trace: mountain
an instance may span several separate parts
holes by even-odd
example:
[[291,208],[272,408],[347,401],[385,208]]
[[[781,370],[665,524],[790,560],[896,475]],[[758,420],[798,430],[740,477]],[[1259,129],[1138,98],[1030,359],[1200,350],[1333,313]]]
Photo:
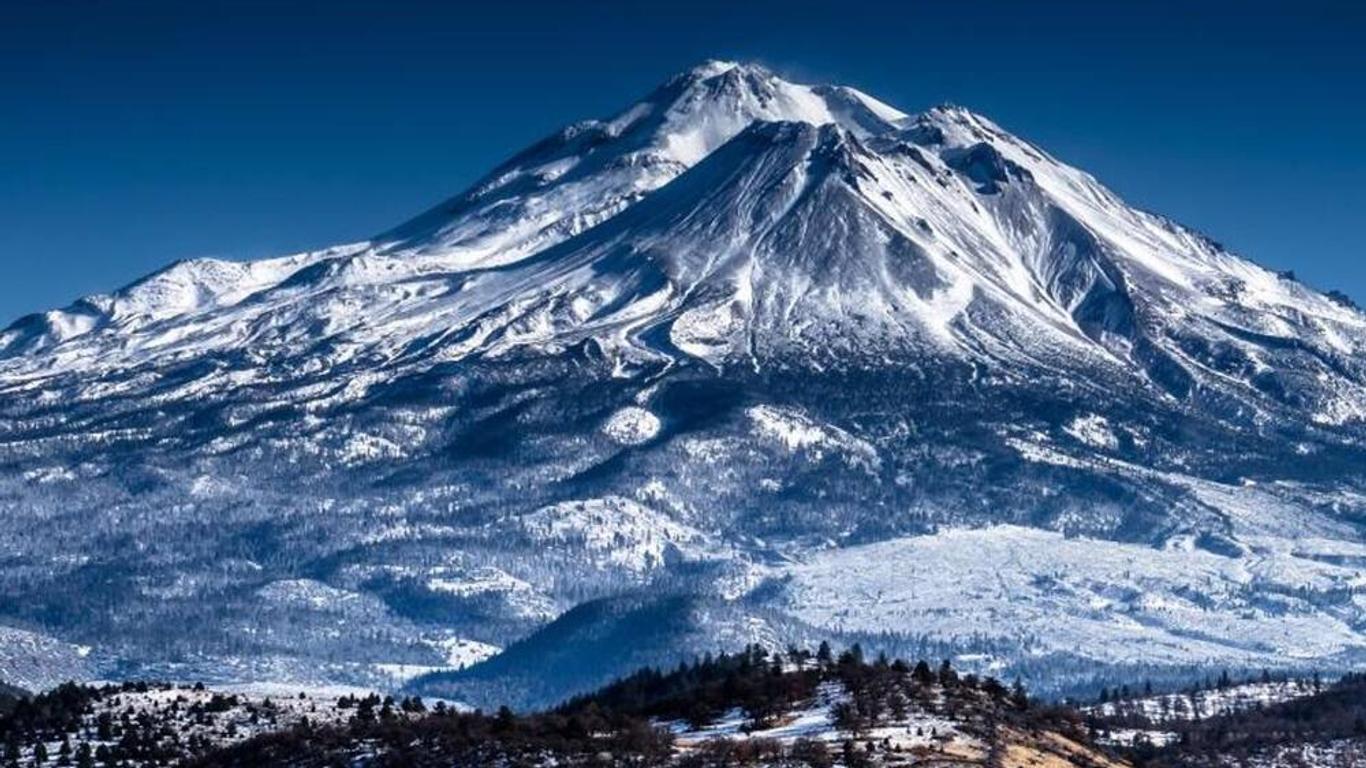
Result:
[[[120,290],[17,321],[0,335],[0,624],[91,652],[84,660],[98,675],[434,686],[537,704],[590,687],[632,663],[667,663],[715,644],[833,636],[902,655],[957,654],[961,665],[1026,676],[1038,691],[1065,692],[1124,674],[1177,679],[1203,666],[1354,669],[1366,660],[1366,481],[1366,316],[1348,302],[1257,266],[1175,222],[1130,207],[1095,180],[971,111],[948,105],[908,115],[852,88],[795,84],[755,65],[710,62],[672,79],[615,117],[571,125],[501,165],[463,194],[369,241],[252,263],[182,261]],[[650,620],[649,646],[605,666],[602,638]],[[517,642],[520,685],[497,676],[508,662],[483,659]]]

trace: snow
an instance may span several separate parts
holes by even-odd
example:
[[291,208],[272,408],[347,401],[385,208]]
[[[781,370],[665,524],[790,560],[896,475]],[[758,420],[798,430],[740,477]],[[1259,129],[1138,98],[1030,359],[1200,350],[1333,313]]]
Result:
[[460,669],[483,661],[501,652],[502,649],[494,645],[464,638],[446,638],[436,644],[445,652],[446,667],[454,669]]
[[876,469],[880,463],[875,447],[834,426],[817,424],[798,410],[767,405],[759,405],[749,408],[746,412],[761,436],[778,441],[790,452],[802,451],[810,453],[815,461],[819,461],[827,451],[841,455],[850,465]]
[[477,569],[464,578],[434,578],[427,580],[426,587],[433,591],[464,597],[490,592],[533,592],[533,587],[528,583],[496,568],[489,567]]
[[539,510],[518,520],[520,527],[538,543],[553,546],[562,552],[569,547],[580,547],[601,568],[622,569],[643,573],[664,567],[671,556],[683,557],[702,550],[705,537],[695,529],[675,522],[668,516],[630,499],[619,497],[564,502]]
[[1108,421],[1102,416],[1094,414],[1087,414],[1076,418],[1065,428],[1066,432],[1078,440],[1093,447],[1104,449],[1113,450],[1118,447],[1118,440],[1111,428]]
[[909,116],[905,113],[857,89],[846,86],[841,86],[837,89],[854,101],[860,103],[880,119],[890,125],[898,124],[906,120]]
[[749,740],[753,739],[772,740],[788,747],[798,739],[809,739],[831,743],[839,743],[851,738],[865,742],[880,743],[887,742],[900,749],[937,746],[956,741],[966,746],[980,746],[977,739],[964,733],[959,722],[947,715],[933,711],[942,705],[942,701],[925,702],[913,700],[908,703],[906,717],[870,729],[857,736],[836,726],[834,711],[836,705],[848,699],[848,694],[839,683],[828,682],[821,684],[812,700],[781,717],[776,725],[765,728],[752,728],[749,716],[741,709],[732,709],[702,728],[694,728],[685,722],[673,721],[660,723],[674,734],[675,744],[684,749],[690,749],[715,739]]
[[1179,735],[1174,732],[1157,730],[1143,730],[1127,728],[1116,728],[1108,731],[1097,738],[1098,743],[1127,747],[1133,747],[1147,744],[1156,747],[1163,747],[1174,743],[1179,740]]
[[403,457],[403,451],[400,446],[385,438],[361,433],[349,436],[339,452],[339,458],[342,463],[351,466],[383,459],[394,459]]
[[659,432],[661,425],[659,418],[646,409],[632,406],[615,411],[603,427],[603,431],[608,437],[622,445],[629,446],[640,445],[653,439]]
[[290,607],[312,610],[335,610],[349,603],[368,600],[368,596],[335,588],[321,582],[307,579],[295,579],[274,582],[261,588],[257,594],[266,601]]
[[[214,746],[227,746],[262,734],[285,730],[305,721],[314,726],[341,725],[352,719],[355,708],[338,706],[342,697],[363,698],[374,693],[367,689],[337,686],[326,687],[277,685],[211,686],[184,684],[150,684],[143,690],[113,688],[101,690],[93,699],[89,710],[81,715],[81,728],[68,736],[73,752],[86,742],[94,749],[105,743],[98,738],[98,721],[103,716],[112,717],[116,723],[125,713],[134,718],[145,715],[158,724],[165,723],[180,746],[194,738]],[[18,764],[26,767],[37,765],[30,745],[22,745]],[[61,741],[44,743],[51,760],[56,760]],[[394,708],[396,717],[414,716]],[[234,703],[222,707],[225,697]]]
[[1029,642],[1035,653],[1063,652],[1106,663],[1182,663],[1217,658],[1232,665],[1281,667],[1366,649],[1366,637],[1332,610],[1322,609],[1309,599],[1261,602],[1251,588],[1286,594],[1355,589],[1362,577],[1356,569],[1274,552],[1234,559],[1197,549],[1187,552],[1064,535],[1036,529],[1004,525],[983,529],[955,530],[812,554],[807,560],[786,570],[786,608],[794,617],[831,631],[878,631],[898,627],[946,640],[982,636]]
[[1209,718],[1258,709],[1312,695],[1322,689],[1309,680],[1291,679],[1278,681],[1254,682],[1176,693],[1170,693],[1108,702],[1085,708],[1103,717],[1123,715],[1139,715],[1156,724]]
[[[1082,357],[1087,365],[1132,366],[1129,341],[1114,333],[1092,334],[1073,317],[1083,300],[1113,283],[1105,269],[1119,272],[1160,313],[1256,355],[1253,345],[1222,330],[1231,326],[1305,341],[1348,357],[1366,347],[1366,318],[1210,246],[1165,220],[1130,209],[1090,177],[1047,156],[981,116],[959,108],[937,108],[914,118],[853,88],[799,85],[755,65],[712,61],[701,65],[612,119],[575,126],[541,149],[502,167],[467,195],[371,242],[243,264],[209,259],[182,262],[107,297],[95,297],[53,314],[37,334],[17,325],[0,335],[0,349],[34,347],[38,355],[0,355],[0,389],[71,372],[97,372],[151,362],[166,364],[224,350],[251,349],[266,360],[300,356],[320,334],[338,342],[329,354],[299,360],[299,373],[317,374],[355,360],[409,360],[418,347],[447,362],[529,346],[553,351],[577,337],[595,335],[622,358],[672,357],[674,350],[643,348],[636,331],[666,320],[675,350],[719,367],[739,355],[790,348],[804,356],[831,346],[859,316],[858,348],[869,355],[894,355],[927,343],[952,356]],[[613,227],[640,205],[667,228],[638,233],[639,246],[669,279],[661,289],[634,295],[637,276],[582,268],[623,246]],[[983,194],[950,167],[957,152],[983,144],[1027,173],[996,194]],[[1329,368],[1311,418],[1327,426],[1366,419],[1366,387]],[[749,156],[713,169],[716,185],[697,186],[701,196],[648,194],[693,175],[751,133],[766,138]],[[401,448],[360,434],[339,450],[342,464],[401,458]],[[563,270],[530,258],[595,227],[603,239],[562,255]],[[211,375],[179,398],[212,396],[244,383],[231,371]],[[902,131],[932,125],[947,138],[907,156]],[[853,183],[811,171],[830,153],[861,174]],[[1099,244],[1094,255],[1052,219],[1048,211],[1062,211]],[[983,302],[1001,305],[1000,327],[987,327],[967,315]],[[645,434],[651,422],[621,414],[621,435]],[[113,397],[111,382],[85,382],[82,397]],[[820,128],[818,132],[753,130],[775,121]],[[1234,299],[1211,300],[1210,285],[1242,285]],[[336,398],[356,400],[365,389],[365,373]],[[1174,357],[1197,369],[1206,364],[1175,348]],[[841,271],[831,274],[824,250],[837,251]],[[334,397],[306,398],[309,409],[330,407]],[[525,269],[471,275],[471,271],[520,265]],[[692,264],[694,250],[711,253],[705,265]],[[1098,430],[1082,430],[1083,439],[1107,440]],[[1249,386],[1220,373],[1221,386]],[[121,382],[131,392],[147,384]]]
[[[1309,680],[1289,680],[1253,682],[1175,693],[1170,693],[1113,701],[1087,707],[1083,710],[1104,717],[1144,717],[1154,726],[1148,729],[1122,728],[1109,729],[1098,734],[1098,742],[1126,747],[1145,743],[1160,747],[1175,742],[1179,737],[1177,733],[1163,728],[1170,723],[1231,715],[1314,695],[1322,688]],[[1288,765],[1318,765],[1314,758],[1335,754],[1340,747],[1310,742],[1271,748],[1262,756],[1238,762],[1238,766]],[[1293,754],[1306,758],[1300,763],[1288,758]],[[1335,765],[1340,763],[1321,763],[1327,765]]]
[[70,644],[41,633],[0,625],[0,681],[30,691],[40,691],[70,680],[87,680],[93,671],[87,659],[91,651],[89,647]]
[[1325,741],[1279,745],[1262,749],[1245,756],[1216,758],[1215,765],[1225,765],[1231,768],[1284,768],[1291,765],[1297,768],[1338,768],[1361,765],[1366,758],[1366,745],[1359,739],[1337,739]]
[[686,309],[670,324],[670,340],[672,344],[693,357],[718,364],[732,351],[731,337],[744,327],[737,306],[730,301],[716,304]]
[[[430,591],[464,599],[494,597],[502,602],[511,615],[525,619],[548,620],[556,614],[555,605],[532,583],[493,566],[482,566],[467,570],[453,569],[449,575],[435,575],[425,580],[425,586]],[[439,568],[434,571],[440,573],[449,569]]]

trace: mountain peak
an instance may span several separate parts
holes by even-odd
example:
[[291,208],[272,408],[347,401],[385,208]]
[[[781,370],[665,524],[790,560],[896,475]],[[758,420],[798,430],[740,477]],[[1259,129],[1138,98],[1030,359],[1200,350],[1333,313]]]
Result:
[[457,268],[488,267],[511,263],[596,225],[678,176],[756,122],[800,122],[818,126],[836,123],[859,137],[892,131],[907,115],[850,87],[814,86],[788,81],[756,63],[709,60],[673,77],[638,102],[608,118],[581,123],[552,135],[500,166],[465,193],[377,238],[386,251],[436,257]]
[[985,123],[995,124],[987,117],[965,106],[951,102],[941,102],[924,111],[923,115],[933,119],[948,120],[958,122]]
[[690,76],[702,79],[718,76],[739,68],[752,68],[753,66],[738,61],[715,59],[707,59],[681,73],[680,77],[686,77]]
[[1009,134],[988,117],[963,106],[946,102],[932,107],[903,121],[906,131],[919,143],[937,144],[945,142],[962,145],[1007,138]]

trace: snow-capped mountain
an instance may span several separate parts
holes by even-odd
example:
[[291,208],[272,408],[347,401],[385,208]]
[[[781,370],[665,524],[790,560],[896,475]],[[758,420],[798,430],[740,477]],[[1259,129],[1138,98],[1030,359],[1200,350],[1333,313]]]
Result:
[[676,77],[613,118],[575,124],[505,162],[463,194],[370,241],[258,262],[183,261],[116,292],[22,319],[0,334],[0,622],[97,649],[91,658],[115,670],[177,663],[235,678],[304,676],[366,681],[376,668],[446,671],[451,648],[501,646],[554,628],[554,617],[588,600],[700,594],[674,622],[738,641],[843,635],[977,654],[972,659],[1050,676],[1034,685],[1063,687],[1109,665],[1356,666],[1365,652],[1366,316],[1346,302],[1254,265],[1178,224],[1128,206],[1094,179],[968,110],[945,106],[911,116],[851,88],[793,84],[756,65],[710,62]]

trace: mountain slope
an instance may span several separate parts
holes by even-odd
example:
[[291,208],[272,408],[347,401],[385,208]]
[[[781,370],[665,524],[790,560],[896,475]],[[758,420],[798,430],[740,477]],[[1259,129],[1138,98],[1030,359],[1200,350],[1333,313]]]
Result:
[[[21,320],[0,334],[0,624],[41,628],[63,641],[96,647],[90,662],[110,674],[188,670],[223,678],[273,677],[373,681],[380,670],[450,671],[452,648],[508,647],[577,605],[625,594],[690,595],[728,608],[679,613],[676,652],[748,620],[770,632],[875,637],[892,649],[952,648],[1062,690],[1100,669],[1136,665],[1177,674],[1195,664],[1353,668],[1366,654],[1362,463],[1366,458],[1366,317],[1348,304],[1249,263],[1183,226],[1127,206],[1095,180],[969,110],[942,106],[911,117],[850,88],[796,85],[756,66],[711,62],[675,78],[614,118],[571,126],[505,163],[464,194],[368,242],[247,264],[184,261],[117,292]],[[940,568],[908,581],[906,567],[927,557]]]

